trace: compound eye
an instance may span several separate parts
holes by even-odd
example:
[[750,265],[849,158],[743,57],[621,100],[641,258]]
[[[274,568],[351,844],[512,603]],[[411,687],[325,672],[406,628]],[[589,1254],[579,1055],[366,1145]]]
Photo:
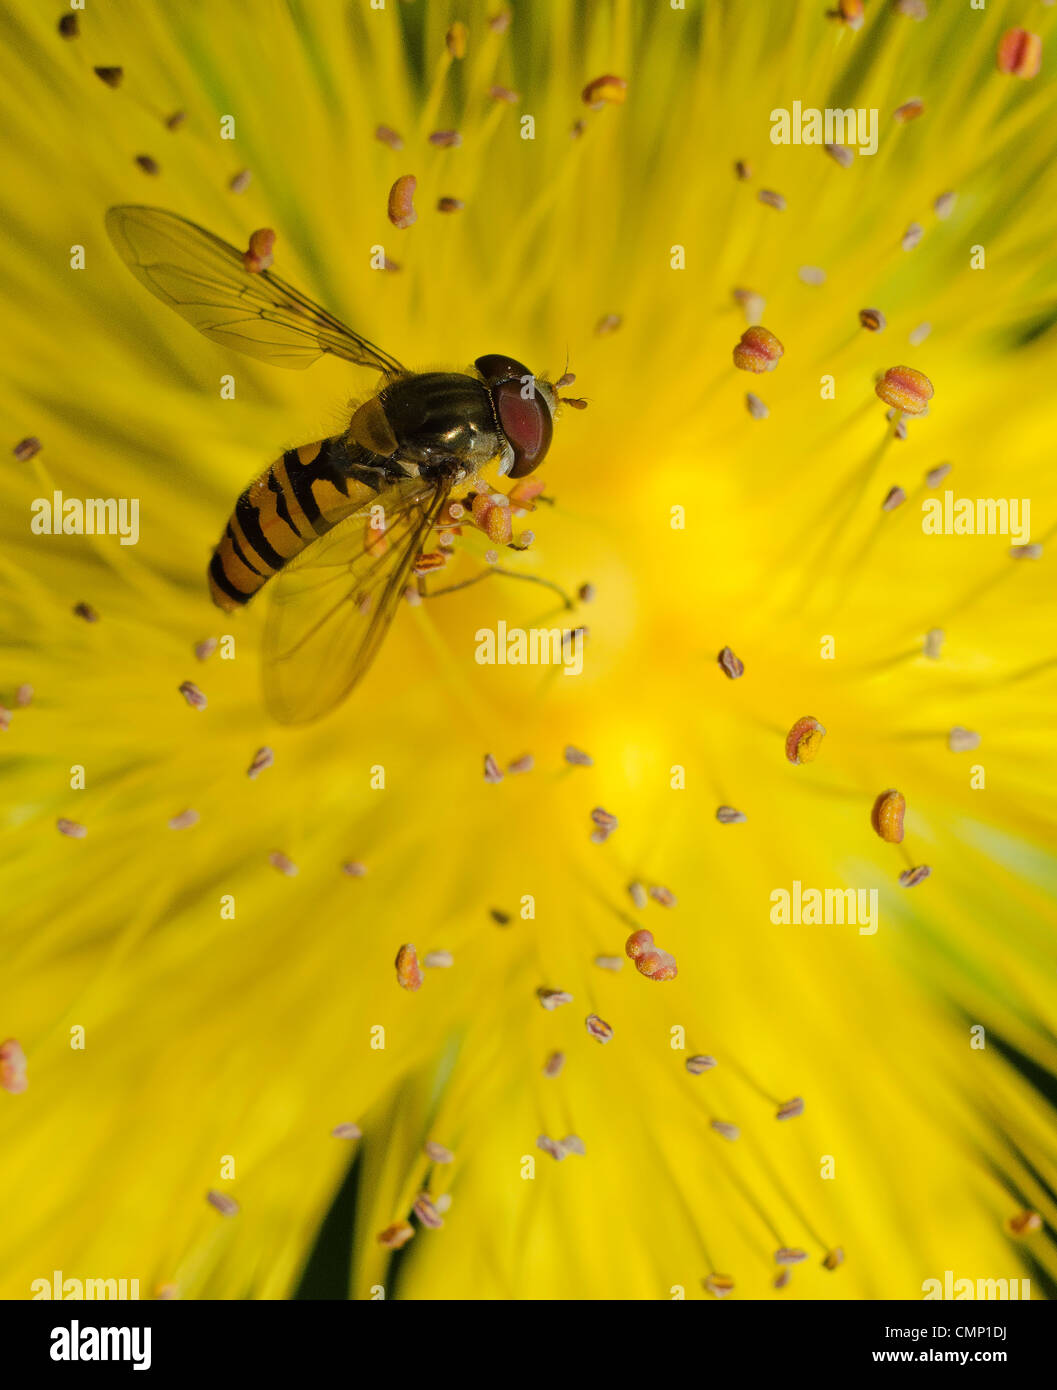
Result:
[[514,359],[500,354],[489,354],[476,359],[475,367],[487,383],[491,385],[515,378],[519,379],[531,375],[528,368]]
[[514,462],[508,476],[516,479],[533,472],[547,453],[553,434],[553,423],[547,403],[538,391],[526,400],[523,396],[520,380],[503,382],[495,388],[493,394],[500,425],[514,452]]

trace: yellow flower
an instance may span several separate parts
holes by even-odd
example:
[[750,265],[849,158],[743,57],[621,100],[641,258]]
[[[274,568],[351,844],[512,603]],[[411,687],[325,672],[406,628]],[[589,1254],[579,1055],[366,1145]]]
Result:
[[[182,1297],[275,1297],[616,1298],[733,1297],[918,1298],[928,1278],[1030,1276],[1036,1297],[1051,1289],[1057,1262],[1047,1236],[1014,1237],[1026,1208],[1053,1228],[1054,986],[1053,618],[1054,86],[1000,73],[995,49],[1023,7],[869,5],[858,29],[799,4],[517,3],[496,23],[502,0],[92,5],[65,39],[50,8],[16,0],[4,41],[2,278],[11,361],[0,395],[12,449],[3,482],[5,853],[0,1033],[25,1049],[27,1089],[0,1097],[4,1297],[27,1297],[36,1278],[126,1277]],[[333,359],[303,374],[275,371],[200,338],[135,284],[103,233],[106,208],[135,201],[170,208],[244,249],[254,229],[275,229],[274,270],[416,370],[507,352],[556,379],[567,361],[589,409],[562,412],[530,526],[536,540],[500,566],[596,598],[567,612],[549,589],[497,576],[402,610],[372,672],[338,713],[303,729],[274,725],[261,704],[258,667],[265,597],[232,618],[209,606],[204,569],[238,492],[284,449],[339,432],[374,379]],[[583,673],[474,661],[479,629],[586,626]],[[1016,536],[927,534],[922,502],[956,498],[1030,498],[1032,554],[1010,555]],[[140,500],[140,540],[32,533],[32,505],[53,495]],[[771,141],[793,106],[878,112],[876,154]],[[875,929],[774,920],[794,889],[877,890]],[[874,384],[894,366],[923,373],[935,390],[925,415],[887,420]],[[642,928],[679,964],[675,979],[597,966]],[[732,348],[758,322],[785,348],[774,372],[735,371]],[[452,954],[415,992],[399,989],[393,959],[402,945]],[[870,809],[887,788],[906,797],[903,843],[877,838]],[[418,221],[403,231],[387,219],[388,189],[412,173]],[[787,732],[808,717],[827,730],[813,761],[786,758]],[[480,573],[483,538],[463,531],[453,584]],[[529,752],[533,769],[485,780],[484,755],[502,769]],[[783,1296],[773,1284],[789,1251],[805,1251]],[[1055,10],[1030,21],[1053,57]],[[953,727],[980,734],[979,750],[950,751]],[[906,888],[898,875],[926,863],[931,876]],[[194,644],[231,637],[201,662]]]

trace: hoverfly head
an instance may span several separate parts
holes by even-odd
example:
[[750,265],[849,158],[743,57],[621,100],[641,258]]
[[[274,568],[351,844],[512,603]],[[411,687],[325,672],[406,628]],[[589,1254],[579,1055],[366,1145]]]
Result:
[[514,478],[526,476],[535,470],[545,456],[552,440],[556,395],[553,386],[542,378],[538,378],[523,364],[512,358],[497,354],[489,354],[476,359],[475,367],[490,390],[499,426],[513,456],[507,475]]

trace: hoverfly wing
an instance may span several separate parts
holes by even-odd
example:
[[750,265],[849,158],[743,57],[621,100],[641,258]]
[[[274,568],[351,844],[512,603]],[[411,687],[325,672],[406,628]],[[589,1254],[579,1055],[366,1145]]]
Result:
[[272,715],[282,723],[305,723],[321,717],[342,701],[366,673],[389,627],[412,574],[415,561],[447,499],[448,485],[409,480],[379,494],[372,505],[383,507],[386,525],[383,542],[376,531],[368,531],[367,508],[349,516],[312,544],[273,580],[264,636],[264,685],[266,702]]
[[325,353],[377,370],[390,379],[407,370],[395,359],[355,333],[313,301],[269,271],[251,273],[244,266],[242,253],[210,232],[167,210],[133,205],[110,207],[104,222],[116,250],[132,273],[149,291],[212,341],[274,365],[303,370]]

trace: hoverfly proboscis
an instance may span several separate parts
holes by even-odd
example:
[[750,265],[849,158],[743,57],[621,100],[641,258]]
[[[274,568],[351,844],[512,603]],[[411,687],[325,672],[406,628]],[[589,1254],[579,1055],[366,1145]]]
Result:
[[[208,578],[212,600],[227,613],[240,609],[275,575],[265,626],[263,666],[265,698],[272,714],[283,723],[306,723],[327,713],[343,700],[366,673],[392,621],[430,532],[443,513],[453,488],[472,481],[495,458],[501,473],[517,479],[535,470],[550,446],[558,396],[552,384],[512,358],[493,353],[477,358],[474,373],[412,372],[271,272],[247,270],[242,252],[206,230],[167,210],[126,204],[107,211],[106,229],[123,262],[147,289],[213,342],[274,365],[302,369],[326,353],[382,374],[382,387],[355,410],[344,433],[287,450],[241,493],[209,563]],[[381,507],[385,532],[365,526],[364,516]]]

